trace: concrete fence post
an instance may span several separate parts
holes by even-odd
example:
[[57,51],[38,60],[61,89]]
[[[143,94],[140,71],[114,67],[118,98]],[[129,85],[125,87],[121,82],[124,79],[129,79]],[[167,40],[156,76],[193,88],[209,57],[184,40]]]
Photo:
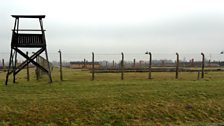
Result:
[[57,51],[59,52],[59,56],[60,64],[60,80],[63,81],[63,77],[62,66],[62,55],[61,50]]
[[5,66],[4,59],[2,59],[2,69],[4,73],[6,71]]
[[84,63],[83,66],[84,64],[83,68],[86,68],[86,59],[84,57]]
[[133,68],[137,67],[136,66],[136,59],[133,59]]
[[152,65],[152,55],[150,51],[149,54],[149,72],[148,79],[149,79],[153,78],[151,77],[152,67],[151,69]]
[[95,63],[94,58],[95,58],[94,56],[94,52],[92,52],[92,80],[95,80],[95,65],[94,67]]
[[149,60],[148,73],[148,79],[151,79],[152,78],[151,75],[152,68],[151,70],[152,62],[152,56],[151,52],[148,51],[144,53],[149,55]]
[[179,75],[179,55],[180,54],[176,53],[177,58],[176,61],[176,79],[178,79]]
[[201,73],[202,71],[201,75],[201,78],[204,78],[204,72],[205,62],[205,58],[204,53],[201,53],[202,57],[202,65],[201,68],[202,66]]
[[[30,79],[29,68],[29,63],[27,61],[27,81],[31,80]],[[28,55],[28,50],[26,53],[27,57]]]
[[121,56],[122,54],[121,67],[121,80],[125,79],[124,78],[124,53],[122,51]]

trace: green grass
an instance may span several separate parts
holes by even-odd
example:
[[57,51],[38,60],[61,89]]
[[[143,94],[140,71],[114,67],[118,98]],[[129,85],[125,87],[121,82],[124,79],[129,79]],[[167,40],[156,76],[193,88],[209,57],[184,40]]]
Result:
[[147,73],[125,73],[125,80],[120,80],[120,74],[116,73],[102,73],[96,74],[96,80],[91,82],[91,75],[88,71],[64,69],[64,80],[62,83],[59,79],[58,69],[53,70],[53,83],[49,85],[47,75],[40,80],[35,80],[34,71],[31,72],[32,76],[30,82],[25,81],[25,70],[18,75],[16,84],[12,84],[12,76],[7,87],[4,85],[5,73],[0,72],[0,82],[3,82],[0,86],[0,125],[28,125],[53,126],[70,125],[74,126],[79,125],[103,125],[107,126],[132,125],[148,126],[155,125],[199,125],[224,124],[224,73],[213,72],[205,74],[205,79],[197,80],[197,73],[180,73],[180,79],[175,80],[175,73],[152,73],[153,79],[148,81],[147,77]]

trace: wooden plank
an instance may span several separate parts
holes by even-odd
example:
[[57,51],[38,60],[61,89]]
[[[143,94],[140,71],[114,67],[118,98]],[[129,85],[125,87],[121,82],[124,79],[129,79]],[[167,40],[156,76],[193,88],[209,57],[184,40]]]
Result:
[[45,31],[47,30],[35,29],[15,29],[17,30],[12,29],[12,31]]
[[17,18],[45,18],[45,15],[11,15],[12,17]]

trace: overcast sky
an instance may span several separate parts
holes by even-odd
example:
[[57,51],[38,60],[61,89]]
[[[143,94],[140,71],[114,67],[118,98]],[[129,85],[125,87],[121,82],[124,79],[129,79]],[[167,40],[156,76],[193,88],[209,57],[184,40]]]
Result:
[[[93,51],[97,53],[118,53],[122,52],[131,53],[143,53],[148,50],[157,53],[173,53],[177,52],[182,53],[198,53],[202,52],[209,53],[219,53],[224,50],[224,0],[2,0],[0,6],[0,52],[9,52],[10,48],[11,32],[14,23],[14,19],[9,15],[16,14],[45,14],[44,25],[46,29],[47,45],[49,52],[55,52],[60,49],[67,53],[90,53]],[[24,27],[32,26],[34,24],[24,21]]]

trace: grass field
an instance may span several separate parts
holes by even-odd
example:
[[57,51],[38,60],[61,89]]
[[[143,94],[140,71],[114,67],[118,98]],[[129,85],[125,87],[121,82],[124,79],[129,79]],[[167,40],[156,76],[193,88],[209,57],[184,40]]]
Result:
[[18,75],[16,84],[12,84],[11,77],[8,86],[4,86],[5,72],[0,72],[0,82],[3,82],[0,86],[0,125],[19,125],[62,126],[60,125],[70,126],[101,125],[105,126],[134,125],[146,126],[161,125],[194,125],[198,126],[209,125],[224,124],[224,73],[220,73],[216,72],[206,73],[204,79],[197,80],[197,73],[180,73],[180,79],[175,80],[175,73],[152,73],[153,80],[147,80],[147,73],[125,73],[125,80],[120,80],[120,74],[114,73],[104,73],[96,74],[96,80],[91,82],[91,75],[88,71],[64,69],[64,82],[59,81],[59,69],[54,69],[53,74],[53,83],[49,85],[47,77],[43,77],[42,79],[37,81],[34,75],[34,71],[31,71],[31,80],[27,83],[24,71]]

